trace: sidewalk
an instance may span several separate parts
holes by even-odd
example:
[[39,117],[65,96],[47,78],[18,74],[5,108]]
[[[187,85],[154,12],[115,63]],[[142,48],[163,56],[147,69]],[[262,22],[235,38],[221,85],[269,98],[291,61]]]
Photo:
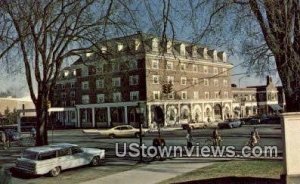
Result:
[[208,166],[214,164],[212,163],[187,162],[186,160],[182,162],[170,160],[165,161],[158,161],[143,165],[143,166],[127,171],[114,174],[104,177],[88,181],[81,183],[82,184],[94,184],[103,183],[126,184],[141,184],[139,183],[148,184],[152,184],[159,183],[167,179],[173,178],[179,175],[190,172],[197,169]]

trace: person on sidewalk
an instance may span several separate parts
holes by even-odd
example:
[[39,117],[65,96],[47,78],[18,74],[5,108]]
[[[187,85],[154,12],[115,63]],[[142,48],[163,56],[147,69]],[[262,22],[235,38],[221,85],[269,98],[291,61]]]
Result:
[[192,139],[191,129],[189,129],[188,128],[186,137],[187,143],[187,148],[190,149],[191,149],[193,145],[192,143],[193,137]]
[[222,140],[220,133],[219,133],[217,128],[215,128],[212,135],[213,141],[213,146],[220,146],[220,143]]
[[257,128],[258,127],[254,127],[253,131],[254,131],[255,136],[258,142],[260,139],[260,138]]

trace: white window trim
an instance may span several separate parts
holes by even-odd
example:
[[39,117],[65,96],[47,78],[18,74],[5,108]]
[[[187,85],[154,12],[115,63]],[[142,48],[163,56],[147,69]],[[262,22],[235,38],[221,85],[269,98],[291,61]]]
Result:
[[[120,92],[116,92],[114,93],[113,94],[113,102],[121,102],[122,100],[122,96]],[[119,96],[119,100],[116,100],[116,96]]]
[[[104,103],[105,101],[105,94],[97,94],[97,103]],[[102,98],[104,99],[101,101],[99,101],[100,96]]]
[[[186,100],[187,98],[187,91],[182,91],[181,94],[181,98],[182,100]],[[183,98],[183,97],[185,93],[185,98]]]
[[[181,63],[180,65],[180,69],[181,71],[185,71],[186,69],[186,64],[185,63]],[[182,66],[184,66],[183,68],[182,70]]]
[[[152,75],[152,83],[154,84],[159,84],[160,82],[159,77],[160,79],[159,75]],[[157,76],[158,81],[157,79],[157,83],[156,83],[154,79],[156,78]]]
[[[187,77],[181,77],[181,85],[187,85]],[[185,81],[185,83],[182,82]]]
[[[152,60],[151,66],[152,64],[152,69],[159,69],[159,61],[157,60]],[[156,62],[157,66],[156,68],[154,64],[155,64]]]
[[[130,94],[130,101],[138,101],[139,99],[139,91],[131,91]],[[136,99],[133,99],[134,96],[136,96]]]
[[[131,75],[129,78],[129,84],[132,85],[139,85],[139,75]],[[135,83],[133,83],[133,81],[134,77],[137,82]]]
[[[173,67],[173,62],[169,61],[168,60],[166,67],[167,70],[173,70],[174,66]],[[169,68],[168,69],[169,63],[171,67]]]
[[[120,87],[121,85],[121,78],[119,77],[115,78],[112,78],[112,86],[115,87]],[[116,85],[116,81],[118,81],[118,85]]]
[[[209,86],[209,80],[208,79],[204,79],[204,86]],[[206,83],[207,81],[207,85]]]
[[[153,98],[154,100],[159,100],[160,98],[160,91],[153,91],[152,95],[153,93]],[[155,97],[157,93],[158,97],[157,99]]]

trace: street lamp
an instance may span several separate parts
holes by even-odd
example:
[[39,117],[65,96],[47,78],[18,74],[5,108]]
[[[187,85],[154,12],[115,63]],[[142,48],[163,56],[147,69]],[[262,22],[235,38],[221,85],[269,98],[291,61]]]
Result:
[[142,125],[144,121],[144,109],[141,105],[141,103],[138,103],[137,106],[136,111],[139,116],[139,143],[140,153],[140,157],[139,161],[140,163],[143,162],[142,151]]

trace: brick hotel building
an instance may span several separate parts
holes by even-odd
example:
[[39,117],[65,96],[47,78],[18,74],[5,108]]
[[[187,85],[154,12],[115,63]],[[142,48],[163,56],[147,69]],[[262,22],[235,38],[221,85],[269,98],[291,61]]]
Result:
[[[232,97],[230,76],[233,65],[228,62],[226,53],[213,50],[197,45],[176,40],[167,40],[167,49],[163,52],[160,46],[161,40],[155,36],[138,33],[130,36],[112,39],[99,43],[100,51],[84,55],[70,66],[63,69],[54,91],[51,102],[52,108],[59,108],[63,111],[55,115],[65,126],[84,127],[109,127],[122,124],[130,124],[136,127],[138,122],[137,107],[143,107],[144,126],[150,126],[154,121],[153,109],[158,106],[163,110],[165,118],[165,125],[188,122],[192,120],[200,122],[215,121],[224,119],[232,115]],[[164,93],[164,87],[171,83],[171,93]]]

